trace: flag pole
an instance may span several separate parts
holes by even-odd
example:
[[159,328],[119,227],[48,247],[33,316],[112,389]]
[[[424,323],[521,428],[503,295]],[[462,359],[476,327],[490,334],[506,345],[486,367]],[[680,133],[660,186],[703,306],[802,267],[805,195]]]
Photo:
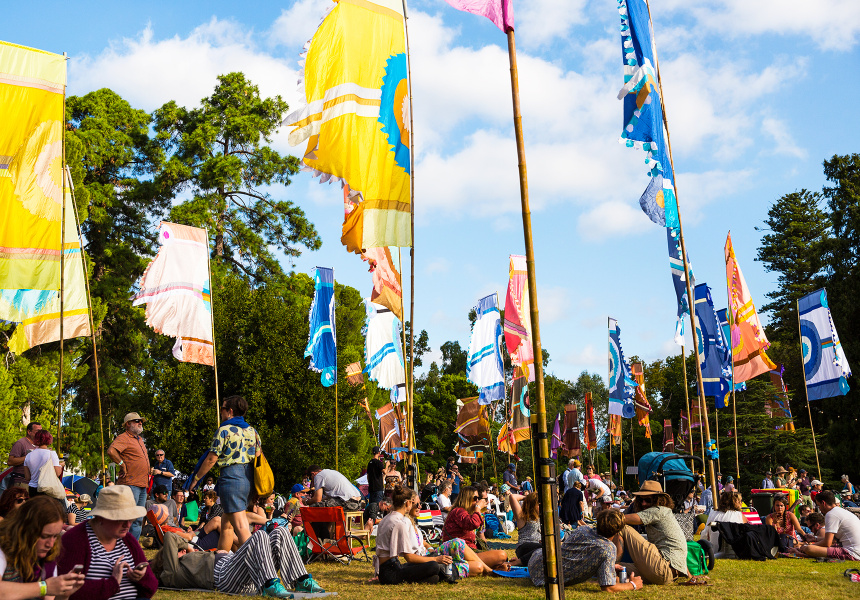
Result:
[[564,600],[564,577],[562,569],[557,498],[555,487],[555,462],[550,459],[547,432],[545,395],[535,263],[529,202],[526,164],[519,91],[517,62],[514,32],[512,28],[506,31],[508,44],[512,90],[514,126],[517,146],[518,166],[529,293],[537,402],[535,408],[531,413],[532,432],[537,431],[537,442],[540,465],[539,478],[535,481],[541,508],[541,527],[544,548],[545,592],[547,600]]
[[691,407],[689,399],[688,386],[688,381],[686,369],[686,359],[685,346],[682,345],[681,365],[683,373],[684,387],[684,392],[687,411],[688,425],[688,437],[690,448],[690,454],[693,454],[693,445],[691,419]]
[[[733,417],[734,437],[736,461],[736,470],[738,485],[740,481],[739,452],[739,448],[736,413],[736,396],[734,380],[734,352],[731,337],[727,341],[728,342],[732,371],[731,386]],[[730,336],[731,336],[731,324],[733,320],[731,300],[731,287],[730,280],[727,273],[727,298],[728,302],[727,315],[727,320],[730,325]]]
[[[107,483],[107,466],[105,460],[105,452],[102,407],[100,393],[99,367],[96,338],[92,308],[92,302],[89,281],[89,273],[86,258],[83,247],[81,245],[81,258],[84,271],[84,279],[86,287],[88,315],[91,329],[91,334],[93,346],[93,357],[99,418],[100,432],[101,454],[102,463],[100,472],[103,482]],[[72,205],[75,215],[75,219],[78,238],[80,241],[80,224],[72,182],[70,170],[67,165],[65,172],[69,179],[69,187],[72,199]]]
[[[55,447],[61,455],[61,435],[63,400],[64,372],[64,287],[65,245],[65,202],[66,180],[65,175],[66,163],[65,140],[66,106],[66,86],[64,82],[63,105],[63,112],[61,130],[62,142],[62,171],[61,224],[59,302],[60,309],[59,328],[59,359],[58,403],[57,410],[57,434]],[[68,61],[68,54],[63,52],[64,61]]]
[[[707,419],[707,413],[698,348],[693,292],[690,277],[690,269],[686,249],[680,207],[678,206],[679,235],[685,280],[687,290],[692,340],[694,351],[696,367],[698,393],[704,413],[705,421],[705,434],[710,440],[710,429]],[[674,166],[668,122],[663,93],[662,82],[656,48],[654,43],[654,54],[658,83],[660,90],[660,100],[664,125],[666,130],[667,144],[670,164],[674,173]],[[713,490],[717,490],[715,472],[713,466],[713,461],[709,461],[707,466]],[[651,18],[650,5],[646,0],[646,4],[649,14],[649,21],[653,29],[653,22]],[[675,184],[676,203],[678,195],[676,177]]]
[[[339,428],[338,405],[338,364],[336,340],[335,334],[336,330],[336,323],[331,324],[333,336],[333,340],[335,344],[335,370],[334,374],[335,410],[335,452],[336,470],[339,470]],[[336,309],[335,282],[334,269],[332,266],[332,287],[334,312],[333,317],[336,317]]]
[[619,417],[619,426],[621,431],[621,435],[619,437],[620,456],[619,461],[619,474],[620,486],[622,490],[624,487],[623,483],[624,479],[623,477],[624,473],[623,456],[623,418]]
[[[493,434],[492,436],[492,426],[490,428],[492,440],[491,441],[491,451],[493,463],[494,478],[496,479],[496,485],[498,485],[498,477],[496,461],[496,453],[498,445],[497,440]],[[502,401],[504,404],[507,394],[507,380],[506,371],[504,367],[504,361],[502,358],[502,371],[504,383],[504,397]],[[498,292],[495,293],[496,305],[498,309],[499,303]],[[497,340],[500,351],[500,357],[502,356],[501,349],[501,340]],[[494,411],[494,422],[497,412],[497,405]]]
[[[821,472],[819,458],[813,424],[812,420],[811,407],[808,394],[808,388],[806,380],[805,368],[803,373],[805,397],[807,401],[807,406],[809,414],[810,423],[810,427],[812,434],[819,480],[821,480]],[[798,327],[801,355],[801,367],[804,368],[803,345],[803,339],[801,325],[799,306],[799,299],[796,303],[798,318]]]
[[210,313],[212,330],[213,344],[213,363],[215,383],[216,407],[216,430],[220,425],[220,400],[217,366],[216,341],[215,333],[214,312],[214,285],[211,268],[211,254],[209,250],[208,243],[209,238],[208,233],[208,229],[206,229],[207,243],[207,267],[209,276],[210,290]]

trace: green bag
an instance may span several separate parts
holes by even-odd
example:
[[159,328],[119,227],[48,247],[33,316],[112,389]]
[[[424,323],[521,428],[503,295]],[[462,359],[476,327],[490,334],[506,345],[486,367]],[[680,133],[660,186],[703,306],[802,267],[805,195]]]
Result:
[[312,553],[309,542],[309,538],[303,530],[298,535],[294,535],[293,538],[303,562],[307,562],[311,557]]
[[687,561],[688,573],[692,576],[705,575],[709,573],[707,562],[707,556],[704,549],[702,547],[698,542],[689,542],[688,540],[687,545],[688,550],[687,557]]

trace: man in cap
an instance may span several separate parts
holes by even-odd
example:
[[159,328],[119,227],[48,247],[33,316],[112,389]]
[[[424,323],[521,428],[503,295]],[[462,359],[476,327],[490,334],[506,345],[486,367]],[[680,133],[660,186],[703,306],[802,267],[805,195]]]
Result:
[[521,487],[518,484],[516,477],[516,465],[513,463],[509,463],[503,474],[503,482],[510,486],[510,489],[518,493],[521,491]]
[[376,446],[371,449],[372,457],[367,466],[367,478],[369,491],[368,504],[378,503],[383,497],[385,488],[384,473],[386,467],[385,462],[385,454],[381,447]]
[[788,486],[788,482],[784,475],[787,474],[787,470],[782,466],[778,466],[775,471],[776,478],[775,479],[775,484],[776,488],[782,489],[786,489]]
[[[144,419],[136,411],[125,415],[123,422],[124,431],[115,438],[109,447],[107,453],[110,459],[118,465],[118,473],[117,484],[129,486],[136,503],[141,508],[145,508],[150,469],[150,463],[145,443],[142,437]],[[139,539],[142,523],[142,518],[138,518],[132,524],[130,533],[134,537]]]
[[631,527],[626,527],[620,532],[625,546],[634,564],[624,564],[630,571],[634,568],[647,583],[662,585],[671,584],[676,577],[687,575],[687,544],[685,535],[672,513],[674,503],[670,496],[664,492],[659,482],[648,480],[643,483],[638,492],[634,492],[633,512],[624,516],[625,525],[645,525],[648,541]]
[[765,474],[765,478],[762,481],[760,488],[763,489],[773,489],[775,488],[774,484],[772,480],[772,472],[768,470]]

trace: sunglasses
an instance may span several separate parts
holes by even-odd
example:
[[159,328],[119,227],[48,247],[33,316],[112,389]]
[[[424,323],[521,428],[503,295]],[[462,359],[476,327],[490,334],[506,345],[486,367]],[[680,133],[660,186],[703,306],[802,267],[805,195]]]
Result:
[[640,503],[645,503],[652,504],[656,501],[654,496],[641,496],[639,497]]
[[141,419],[138,419],[134,420],[130,420],[129,422],[137,424],[139,424],[143,423],[143,420]]
[[20,497],[15,500],[15,504],[23,504],[26,500],[26,498],[22,497]]
[[476,501],[480,498],[477,495],[472,497],[472,501]]
[[154,456],[159,457],[161,457],[165,456],[163,453],[159,454],[158,453]]

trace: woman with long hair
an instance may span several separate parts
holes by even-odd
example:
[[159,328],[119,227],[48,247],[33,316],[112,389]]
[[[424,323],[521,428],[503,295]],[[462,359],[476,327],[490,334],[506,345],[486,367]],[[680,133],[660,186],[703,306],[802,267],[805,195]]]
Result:
[[785,547],[783,551],[795,546],[801,540],[800,535],[802,528],[797,518],[793,512],[788,509],[786,495],[778,494],[774,496],[772,512],[766,517],[766,524],[774,527],[780,536],[780,541]]
[[[434,557],[422,555],[422,545],[416,535],[416,528],[407,515],[412,511],[413,507],[418,501],[418,496],[413,490],[399,486],[395,486],[392,497],[393,507],[378,526],[376,542],[376,553],[374,565],[380,584],[397,584],[405,582],[418,583],[437,583],[448,578],[444,572],[444,566],[453,562],[451,556],[438,556]],[[406,560],[405,564],[400,562],[401,555]]]
[[540,527],[540,517],[538,499],[538,495],[533,493],[525,496],[510,493],[509,500],[518,532],[518,540],[516,548],[516,561],[511,564],[527,565],[531,554],[537,549],[542,547]]
[[709,542],[715,550],[715,556],[719,558],[723,557],[730,558],[735,555],[731,547],[727,547],[722,553],[720,550],[720,545],[719,532],[712,529],[710,524],[719,522],[740,523],[747,523],[745,515],[741,512],[742,506],[742,501],[741,494],[737,492],[724,491],[720,495],[718,507],[711,510],[707,517],[706,525],[699,538]]
[[479,553],[476,540],[476,530],[482,526],[483,520],[481,513],[487,507],[487,500],[481,498],[477,488],[472,486],[462,487],[460,493],[454,501],[443,528],[443,542],[454,540],[461,540],[465,546],[475,554],[475,558],[469,558],[469,575],[476,575],[489,574],[494,568],[504,565],[508,561],[506,552],[501,550],[490,550]]
[[0,497],[0,521],[9,516],[11,512],[25,502],[29,497],[28,489],[21,487],[13,486],[5,490]]
[[44,597],[64,599],[80,589],[84,581],[84,575],[72,573],[57,576],[56,560],[60,550],[60,537],[65,519],[61,508],[55,500],[46,496],[41,496],[28,501],[9,513],[7,518],[0,522],[0,597],[4,600],[21,600]]

